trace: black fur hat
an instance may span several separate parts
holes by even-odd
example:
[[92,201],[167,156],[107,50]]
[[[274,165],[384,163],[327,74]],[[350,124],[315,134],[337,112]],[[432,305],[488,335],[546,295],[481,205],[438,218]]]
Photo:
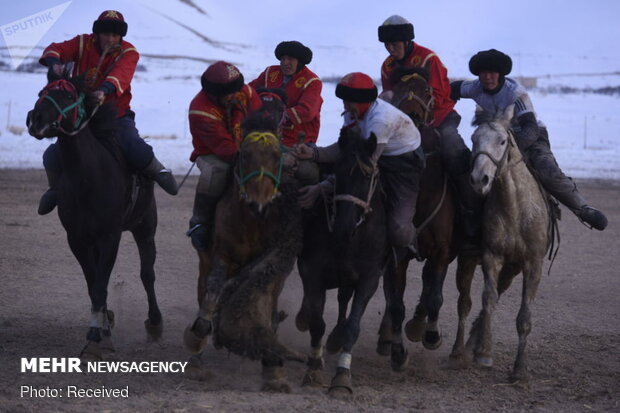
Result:
[[120,12],[112,10],[108,10],[101,13],[101,14],[95,22],[94,20],[92,31],[97,34],[102,33],[114,33],[124,37],[127,33],[128,26],[124,19],[123,15]]
[[506,76],[512,71],[512,61],[509,56],[495,49],[491,49],[486,51],[480,51],[471,58],[469,62],[469,68],[471,73],[478,76],[481,71],[488,71],[500,73],[500,76]]
[[410,41],[414,39],[414,29],[412,24],[406,19],[398,15],[394,15],[386,19],[382,25],[378,27],[378,33],[379,41],[382,42]]
[[296,41],[283,41],[277,45],[275,51],[275,55],[278,60],[280,60],[282,56],[287,55],[293,57],[297,59],[301,65],[305,65],[310,63],[312,59],[313,55],[311,49],[307,47],[300,42]]

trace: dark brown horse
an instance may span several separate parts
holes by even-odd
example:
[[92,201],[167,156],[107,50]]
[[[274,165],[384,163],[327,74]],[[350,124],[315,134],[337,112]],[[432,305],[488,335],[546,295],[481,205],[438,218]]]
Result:
[[[398,74],[399,81],[393,91],[391,103],[410,116],[420,131],[423,149],[426,156],[426,165],[421,178],[414,224],[417,230],[417,239],[419,259],[425,261],[422,274],[423,288],[413,318],[406,324],[405,331],[411,341],[421,341],[426,349],[437,349],[441,344],[441,334],[438,322],[439,312],[443,302],[442,289],[449,264],[459,255],[457,274],[473,274],[477,261],[477,257],[466,254],[459,254],[461,240],[460,227],[457,223],[457,208],[455,192],[449,181],[440,153],[440,138],[435,129],[429,126],[433,119],[433,101],[432,90],[428,83],[428,73],[423,69],[414,69]],[[400,336],[399,328],[391,323],[395,316],[389,314],[405,310],[392,308],[401,302],[406,284],[406,277],[409,260],[405,259],[397,264],[393,284],[388,278],[383,282],[386,299],[386,309],[380,328],[377,350],[379,354],[390,355],[391,343]],[[394,302],[388,297],[401,297]]]
[[[281,235],[282,222],[290,218],[291,208],[298,208],[295,201],[292,206],[288,201],[289,196],[282,196],[283,192],[295,195],[294,183],[284,183],[282,151],[278,127],[284,105],[276,100],[264,104],[260,110],[248,116],[242,125],[244,134],[234,166],[234,178],[218,203],[215,215],[213,237],[209,251],[198,251],[199,261],[198,298],[199,309],[198,317],[185,332],[185,344],[190,351],[200,354],[206,342],[207,336],[213,332],[213,323],[216,310],[227,320],[232,320],[229,307],[234,300],[235,288],[241,279],[265,276],[260,270],[269,266],[262,260],[272,260],[274,256],[264,257],[265,253],[274,252],[274,244]],[[230,325],[220,324],[225,327],[228,340],[221,336],[218,343],[242,355],[263,360],[263,389],[279,391],[286,391],[290,388],[281,375],[282,359],[295,358],[292,352],[288,353],[277,344],[273,343],[280,350],[269,353],[268,349],[249,349],[242,343],[233,343],[232,335],[242,339],[248,332],[243,330],[249,325],[248,320],[237,319],[240,323],[237,332],[231,332]],[[277,300],[287,273],[284,269],[269,286],[263,301],[269,303],[272,335],[284,315],[276,311]],[[195,373],[201,375],[203,370],[199,356],[192,358],[191,367],[195,367]],[[244,303],[249,307],[254,307],[261,298],[251,299],[246,298],[257,292],[248,290]],[[301,238],[296,246],[291,246],[290,272],[301,244]],[[226,303],[222,303],[222,292]],[[299,210],[295,212],[299,220]],[[250,317],[259,316],[251,313]]]
[[152,181],[137,177],[138,186],[134,186],[134,179],[121,154],[116,138],[116,114],[114,108],[108,105],[98,107],[96,101],[88,97],[82,79],[55,79],[43,89],[33,110],[29,112],[27,121],[30,134],[38,139],[57,136],[57,144],[62,171],[58,188],[58,215],[66,232],[70,248],[83,270],[91,302],[91,320],[87,337],[88,343],[80,355],[84,358],[102,359],[102,350],[114,350],[110,339],[113,316],[107,305],[107,288],[111,271],[115,263],[122,231],[130,230],[138,247],[141,264],[140,275],[147,293],[149,309],[145,326],[151,337],[158,338],[162,332],[162,318],[157,303],[154,287],[155,276],[153,268],[156,255],[154,238],[157,224],[157,214]]

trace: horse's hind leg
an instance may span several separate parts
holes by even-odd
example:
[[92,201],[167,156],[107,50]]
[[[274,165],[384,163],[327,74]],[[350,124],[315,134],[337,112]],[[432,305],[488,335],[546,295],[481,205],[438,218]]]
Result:
[[518,350],[516,360],[510,377],[512,381],[526,381],[528,376],[527,367],[527,356],[526,352],[527,338],[531,330],[531,313],[529,307],[530,303],[534,298],[540,281],[542,268],[542,259],[533,261],[529,267],[531,267],[523,270],[523,285],[521,301],[521,306],[517,316],[516,325],[518,333]]
[[456,282],[459,293],[458,304],[458,315],[459,319],[458,323],[457,334],[450,358],[451,366],[455,368],[462,367],[467,363],[465,351],[465,327],[466,321],[472,306],[471,293],[471,286],[477,263],[477,258],[470,255],[459,255],[456,276]]
[[329,353],[334,354],[338,352],[342,348],[345,337],[345,331],[347,319],[347,313],[348,305],[354,292],[353,287],[340,287],[337,294],[338,304],[338,316],[337,323],[328,337],[326,344],[326,348]]
[[138,248],[141,263],[140,276],[145,290],[147,294],[148,304],[148,317],[144,323],[146,331],[152,339],[157,339],[161,337],[163,330],[163,322],[160,310],[158,306],[154,285],[155,281],[154,265],[156,257],[156,248],[154,239],[157,222],[156,211],[151,211],[137,227],[131,230],[133,236]]
[[310,331],[311,339],[311,351],[309,355],[307,364],[308,366],[301,385],[317,385],[322,386],[324,382],[323,374],[322,373],[325,363],[323,355],[323,350],[322,339],[324,335],[326,326],[323,316],[326,294],[325,290],[318,289],[314,291],[309,290],[305,293],[304,300],[307,298],[309,309],[309,322],[308,326]]
[[449,262],[448,256],[442,253],[442,256],[434,257],[426,262],[423,269],[423,284],[428,284],[429,288],[425,289],[426,293],[421,299],[425,301],[425,305],[428,315],[423,342],[425,348],[431,350],[437,349],[441,344],[442,340],[438,322],[439,312],[443,303],[443,286]]

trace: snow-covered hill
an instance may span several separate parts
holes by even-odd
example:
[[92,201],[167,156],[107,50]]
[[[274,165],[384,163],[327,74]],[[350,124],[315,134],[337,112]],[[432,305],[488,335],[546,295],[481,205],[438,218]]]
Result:
[[[188,169],[191,144],[186,117],[188,103],[200,89],[199,76],[211,61],[228,60],[238,65],[249,81],[268,65],[277,63],[272,50],[282,40],[300,40],[313,49],[314,59],[310,66],[320,77],[335,79],[351,71],[363,71],[378,79],[380,64],[387,54],[377,39],[377,26],[389,15],[399,13],[414,22],[417,41],[435,51],[442,59],[452,77],[469,77],[467,61],[476,51],[494,47],[511,54],[514,60],[514,74],[537,77],[537,88],[531,92],[539,117],[549,126],[553,147],[560,163],[572,176],[620,178],[619,143],[617,132],[620,128],[620,98],[583,92],[585,88],[620,87],[620,51],[613,41],[620,38],[620,28],[612,19],[620,13],[620,2],[595,0],[586,9],[582,2],[550,0],[543,2],[523,0],[517,10],[513,10],[512,3],[483,0],[460,2],[437,0],[433,2],[404,1],[366,2],[316,0],[304,3],[264,0],[260,2],[192,0],[128,1],[108,0],[104,7],[122,11],[129,25],[127,38],[141,53],[141,70],[134,75],[132,107],[137,111],[137,124],[143,136],[148,136],[159,157],[179,173]],[[0,49],[0,79],[4,93],[0,97],[0,167],[40,167],[40,156],[49,142],[37,142],[23,130],[26,113],[33,105],[38,91],[45,83],[45,73],[14,72],[8,68],[9,58],[6,49]],[[33,63],[47,44],[90,31],[93,21],[103,9],[99,3],[82,0],[74,0],[24,63]],[[334,95],[334,83],[325,83],[323,95],[322,125],[319,143],[328,144],[336,137],[341,121],[342,104]],[[62,0],[37,0],[4,6],[1,25],[56,5]],[[468,125],[473,112],[473,103],[458,102],[457,109],[463,117],[461,132],[467,142],[472,130]],[[554,92],[573,87],[573,93],[559,94]]]

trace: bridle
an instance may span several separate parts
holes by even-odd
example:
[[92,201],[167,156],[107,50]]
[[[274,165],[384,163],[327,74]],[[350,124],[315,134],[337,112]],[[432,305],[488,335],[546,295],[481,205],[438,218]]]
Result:
[[[239,153],[238,166],[238,172],[235,174],[240,188],[240,195],[243,199],[248,197],[245,186],[250,179],[261,179],[265,176],[273,180],[275,185],[272,199],[278,195],[282,177],[283,163],[282,155],[280,155],[277,175],[269,171],[265,170],[263,166],[261,166],[260,170],[255,170],[245,174],[243,166],[243,153],[240,149]],[[280,145],[280,141],[274,132],[250,132],[242,141],[240,146],[242,149],[244,145],[251,143],[260,143],[266,146]]]
[[[89,117],[85,119],[86,115],[86,111],[84,103],[85,95],[83,92],[78,92],[75,86],[70,82],[64,79],[60,79],[51,83],[42,90],[37,105],[44,100],[50,101],[58,112],[58,117],[50,126],[68,136],[73,136],[77,134],[86,127],[98,109],[100,105],[97,105]],[[48,93],[54,90],[69,92],[74,100],[74,102],[62,108],[56,100]],[[71,132],[66,130],[61,125],[62,120],[71,118],[73,129]]]
[[365,200],[350,194],[335,194],[333,197],[333,207],[334,215],[335,217],[336,206],[336,202],[342,201],[351,202],[362,208],[362,213],[356,225],[356,228],[363,223],[367,216],[372,210],[371,205],[370,205],[379,181],[379,169],[375,163],[369,165],[361,160],[358,154],[356,154],[356,160],[348,175],[352,175],[355,169],[359,168],[363,175],[367,177],[370,176],[370,182],[367,194]]
[[[504,167],[504,166],[508,164],[508,156],[510,152],[510,146],[514,147],[515,145],[514,137],[512,132],[509,128],[507,131],[508,135],[508,144],[505,148],[503,153],[499,160],[495,158],[492,154],[487,151],[480,150],[476,152],[473,156],[471,161],[471,165],[470,169],[472,169],[476,161],[479,156],[483,155],[487,156],[496,167],[496,171],[493,179],[497,179],[500,175]],[[515,165],[523,160],[523,155],[519,160],[510,165]]]
[[[410,101],[414,101],[418,103],[421,107],[424,115],[420,116],[416,113],[417,116],[422,125],[428,125],[432,119],[432,114],[434,103],[434,97],[431,89],[430,97],[428,101],[426,102],[412,91],[413,90],[408,90],[408,92],[403,94],[403,96],[395,102],[393,104],[395,107],[400,108],[400,106],[405,100]],[[417,73],[414,73],[409,75],[405,75],[400,78],[400,81],[404,84],[406,84],[412,79],[418,78],[422,80],[426,83],[424,77]],[[427,85],[428,89],[431,87]]]

